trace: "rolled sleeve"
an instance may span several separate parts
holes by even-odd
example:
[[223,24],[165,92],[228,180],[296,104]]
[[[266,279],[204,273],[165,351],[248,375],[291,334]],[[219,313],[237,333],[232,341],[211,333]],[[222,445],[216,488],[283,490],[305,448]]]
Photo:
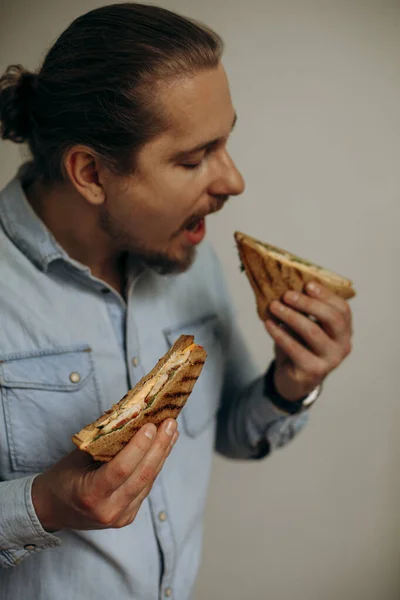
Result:
[[44,530],[36,514],[32,501],[31,493],[32,485],[36,475],[0,483],[0,566],[6,567],[14,567],[29,555],[44,549],[61,545],[60,539]]

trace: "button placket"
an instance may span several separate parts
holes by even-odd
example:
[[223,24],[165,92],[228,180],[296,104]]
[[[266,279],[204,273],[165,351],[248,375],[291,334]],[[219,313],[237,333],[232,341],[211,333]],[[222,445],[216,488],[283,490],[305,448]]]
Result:
[[[155,530],[163,557],[163,562],[164,570],[163,570],[159,596],[161,598],[167,597],[172,597],[172,587],[175,565],[175,547],[174,536],[170,519],[166,510],[167,504],[162,483],[162,472],[154,482],[153,488],[148,498],[152,514]],[[170,590],[170,596],[166,595],[166,590]]]

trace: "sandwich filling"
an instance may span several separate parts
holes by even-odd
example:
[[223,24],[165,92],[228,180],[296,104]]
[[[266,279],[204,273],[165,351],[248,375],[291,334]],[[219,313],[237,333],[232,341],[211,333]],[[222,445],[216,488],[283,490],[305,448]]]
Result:
[[192,350],[196,348],[196,344],[192,343],[185,350],[174,352],[171,356],[161,368],[157,374],[146,382],[141,389],[130,398],[121,401],[116,409],[110,414],[105,416],[97,425],[92,438],[87,444],[95,441],[101,437],[123,428],[129,422],[133,419],[139,416],[142,411],[150,407],[167,384],[174,376],[180,367],[186,364],[191,354]]
[[277,248],[266,243],[260,242],[256,242],[262,247],[266,249],[272,257],[282,261],[287,261],[293,263],[297,263],[306,267],[313,270],[322,276],[325,276],[338,281],[342,282],[343,278],[339,275],[314,263],[299,257],[287,251],[281,250]]
[[325,271],[323,268],[311,262],[301,258],[286,251],[278,251],[275,247],[262,242],[257,243],[262,246],[268,250],[270,254],[276,258],[283,258],[293,262],[296,262],[303,265],[314,268],[318,270]]

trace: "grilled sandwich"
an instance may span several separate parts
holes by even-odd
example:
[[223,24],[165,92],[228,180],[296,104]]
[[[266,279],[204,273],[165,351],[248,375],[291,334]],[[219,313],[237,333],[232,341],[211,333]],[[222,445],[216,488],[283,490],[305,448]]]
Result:
[[355,292],[352,281],[335,273],[270,244],[267,244],[240,232],[235,232],[235,238],[241,262],[252,287],[256,298],[258,316],[264,321],[272,315],[267,308],[273,300],[280,300],[287,290],[303,291],[306,284],[312,280],[320,283],[331,290],[339,296],[347,300],[355,296]]
[[96,461],[108,462],[122,449],[141,427],[147,423],[159,424],[167,418],[176,418],[185,404],[200,374],[206,358],[206,351],[200,346],[195,344],[193,336],[181,335],[168,352],[158,362],[152,371],[147,375],[116,404],[93,423],[87,426],[73,436],[72,440],[78,448],[91,454]]

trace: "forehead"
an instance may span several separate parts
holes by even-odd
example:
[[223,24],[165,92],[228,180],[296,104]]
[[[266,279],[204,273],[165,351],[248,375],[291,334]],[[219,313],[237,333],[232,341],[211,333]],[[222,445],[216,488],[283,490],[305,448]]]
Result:
[[228,136],[231,130],[234,113],[227,76],[223,67],[220,65],[215,69],[201,72],[192,77],[176,81],[171,84],[161,84],[159,98],[168,123],[168,129],[154,141],[161,149],[181,150],[183,146],[189,148],[206,141]]

